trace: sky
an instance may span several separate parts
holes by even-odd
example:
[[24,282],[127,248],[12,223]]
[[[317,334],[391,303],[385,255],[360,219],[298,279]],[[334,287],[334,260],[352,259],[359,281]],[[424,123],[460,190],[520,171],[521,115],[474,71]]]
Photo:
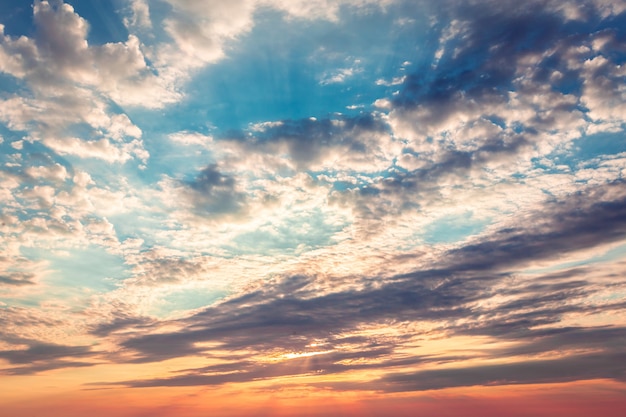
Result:
[[345,416],[621,416],[626,404],[626,3],[622,0],[92,0],[2,0],[0,6],[0,408],[5,415],[62,417]]

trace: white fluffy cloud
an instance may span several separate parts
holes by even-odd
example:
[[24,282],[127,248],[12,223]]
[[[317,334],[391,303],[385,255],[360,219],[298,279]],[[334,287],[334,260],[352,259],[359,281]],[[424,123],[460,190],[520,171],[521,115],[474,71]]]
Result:
[[[23,36],[15,38],[2,34],[0,40],[0,55],[4,58],[0,64],[0,70],[24,81],[33,94],[26,96],[15,95],[0,101],[0,117],[11,129],[29,131],[29,140],[39,140],[60,154],[70,154],[81,157],[99,158],[109,162],[125,162],[135,157],[144,162],[148,156],[140,139],[141,131],[123,114],[116,114],[107,109],[106,96],[121,105],[138,104],[148,107],[160,106],[172,97],[159,89],[157,80],[147,67],[136,37],[130,36],[127,42],[92,46],[87,41],[88,23],[76,14],[71,5],[57,1],[52,2],[36,0],[33,7],[35,33],[33,39]],[[86,123],[92,129],[94,140],[79,139],[67,133],[67,129]]]

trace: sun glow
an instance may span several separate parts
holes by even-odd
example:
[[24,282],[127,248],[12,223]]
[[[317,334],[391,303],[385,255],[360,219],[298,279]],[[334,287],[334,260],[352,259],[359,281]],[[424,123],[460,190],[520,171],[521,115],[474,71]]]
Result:
[[282,358],[287,359],[292,359],[305,357],[309,357],[326,354],[334,352],[334,350],[328,350],[324,351],[304,352],[292,352],[282,355]]

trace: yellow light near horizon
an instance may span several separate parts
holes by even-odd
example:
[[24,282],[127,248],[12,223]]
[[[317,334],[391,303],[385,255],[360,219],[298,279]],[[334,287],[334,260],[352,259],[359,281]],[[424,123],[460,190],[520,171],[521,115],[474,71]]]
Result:
[[305,357],[309,357],[318,355],[327,354],[335,351],[333,350],[327,350],[327,351],[305,352],[293,352],[285,354],[284,354],[280,357],[287,359],[291,359]]

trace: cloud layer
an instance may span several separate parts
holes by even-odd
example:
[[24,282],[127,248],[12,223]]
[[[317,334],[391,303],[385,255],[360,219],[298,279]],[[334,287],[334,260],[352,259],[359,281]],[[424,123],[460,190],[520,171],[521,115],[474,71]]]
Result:
[[7,381],[66,376],[79,387],[120,390],[167,387],[249,392],[326,392],[335,395],[374,395],[385,400],[432,390],[513,389],[518,385],[612,384],[623,394],[626,284],[623,279],[626,227],[625,68],[626,8],[620,1],[441,2],[323,0],[309,1],[247,0],[224,2],[127,0],[109,10],[75,2],[35,0],[31,9],[6,8],[16,19],[0,18],[0,371]]

